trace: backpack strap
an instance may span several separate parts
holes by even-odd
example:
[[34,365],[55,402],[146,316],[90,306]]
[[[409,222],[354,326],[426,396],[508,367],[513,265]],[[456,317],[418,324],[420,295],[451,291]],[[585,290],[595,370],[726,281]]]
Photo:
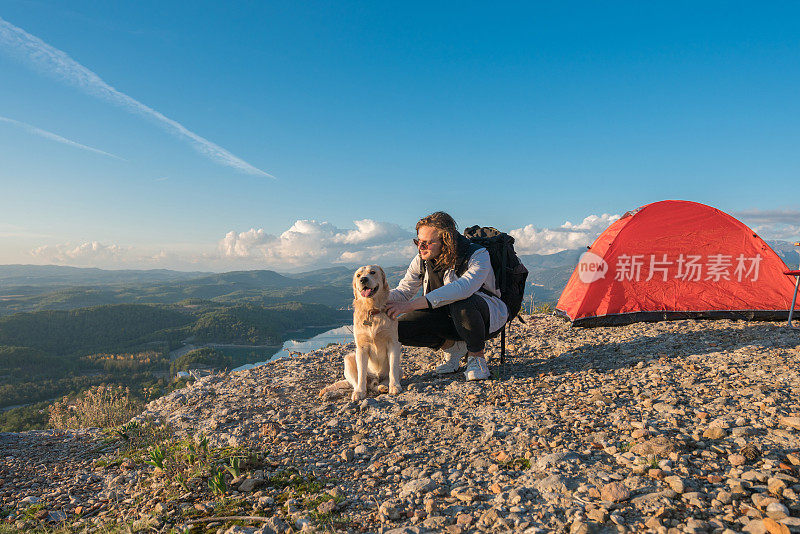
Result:
[[456,274],[460,277],[466,272],[469,259],[471,258],[473,254],[484,247],[476,243],[470,242],[468,246],[465,250],[465,252],[462,256],[458,258],[455,270]]

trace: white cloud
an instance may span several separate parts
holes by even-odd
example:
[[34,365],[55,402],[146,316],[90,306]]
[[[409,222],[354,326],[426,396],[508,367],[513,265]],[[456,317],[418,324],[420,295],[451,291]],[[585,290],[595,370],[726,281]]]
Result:
[[220,253],[227,258],[258,260],[273,266],[296,268],[328,265],[334,263],[354,264],[364,261],[387,261],[398,262],[402,258],[409,259],[409,243],[413,234],[395,224],[365,219],[354,221],[355,229],[341,229],[327,222],[312,220],[298,220],[277,238],[268,234],[262,229],[238,233],[231,231],[219,242]]
[[368,219],[354,221],[356,229],[347,231],[345,234],[336,236],[336,241],[348,244],[359,244],[378,243],[395,240],[408,237],[409,233],[396,224],[386,223],[381,223]]
[[551,254],[565,250],[579,248],[590,245],[610,224],[619,219],[619,215],[604,214],[599,216],[595,215],[590,215],[581,222],[577,224],[568,221],[557,228],[540,228],[530,225],[509,232],[515,239],[515,249],[518,254]]
[[114,158],[119,160],[126,161],[125,159],[115,155],[68,139],[51,132],[37,128],[29,124],[6,117],[0,116],[0,122],[5,122],[20,127],[33,134],[45,138],[70,146],[84,150]]
[[61,263],[65,264],[94,266],[99,263],[104,264],[108,262],[117,263],[124,262],[132,252],[132,248],[124,248],[114,244],[106,245],[95,241],[75,245],[69,244],[47,245],[36,248],[31,253],[35,258],[52,263]]
[[238,233],[231,231],[219,242],[219,248],[222,255],[226,257],[249,257],[252,251],[258,247],[275,241],[275,237],[267,233],[262,229],[256,230],[252,228],[249,231]]
[[794,225],[775,223],[777,224],[764,224],[750,227],[763,239],[773,240],[790,241],[795,242],[800,240],[800,225]]
[[[340,228],[328,222],[312,220],[297,220],[277,237],[262,228],[228,232],[217,242],[201,246],[188,244],[155,246],[151,249],[105,244],[94,241],[76,244],[47,245],[30,252],[40,262],[82,266],[113,268],[161,268],[222,271],[241,269],[270,269],[283,272],[309,270],[338,264],[349,266],[372,263],[388,266],[407,265],[417,251],[411,243],[413,232],[392,223],[364,219],[353,221],[353,228]],[[516,238],[516,251],[522,254],[547,254],[588,245],[619,216],[606,214],[599,216],[592,215],[577,224],[566,222],[558,228],[537,228],[532,225],[508,232]]]
[[800,238],[800,210],[791,210],[787,209],[779,210],[757,210],[753,209],[732,213],[732,215],[748,225],[759,235],[763,238],[773,240],[796,241]]
[[220,164],[228,166],[248,174],[268,177],[272,176],[241,159],[219,146],[189,130],[181,124],[116,89],[101,79],[98,75],[74,60],[64,52],[53,47],[36,37],[0,18],[0,50],[27,66],[96,97],[151,119],[163,129],[174,136],[188,141],[197,151]]

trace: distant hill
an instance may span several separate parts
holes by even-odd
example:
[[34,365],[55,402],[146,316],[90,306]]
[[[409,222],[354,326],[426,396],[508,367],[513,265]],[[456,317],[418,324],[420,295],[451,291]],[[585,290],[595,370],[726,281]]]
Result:
[[0,288],[11,286],[34,286],[41,287],[64,286],[93,286],[127,284],[137,284],[187,280],[211,273],[199,272],[186,272],[163,269],[145,270],[108,270],[93,268],[84,268],[50,265],[15,265],[0,265]]
[[784,241],[767,241],[767,243],[781,258],[789,267],[796,268],[800,259],[800,255],[798,255],[798,251],[800,248],[793,246],[793,243]]
[[[272,306],[293,302],[324,305],[335,308],[347,307],[353,298],[351,286],[353,267],[338,266],[298,273],[280,273],[268,270],[234,271],[223,273],[185,272],[165,270],[125,270],[113,271],[56,266],[0,265],[0,316],[21,312],[48,310],[67,310],[91,306],[132,303],[145,304],[174,304],[192,300],[226,305],[243,304]],[[529,285],[526,293],[533,292],[535,302],[556,301],[585,248],[579,248],[546,255],[532,254],[519,256],[530,272],[529,281],[542,286]],[[795,267],[800,259],[794,246],[787,241],[767,241],[788,266]],[[390,286],[396,285],[406,271],[406,265],[384,266]]]
[[267,288],[274,289],[279,288],[296,287],[304,284],[297,280],[270,270],[251,270],[249,271],[234,271],[216,274],[212,274],[202,277],[196,277],[188,280],[192,285],[223,286],[229,288],[235,287],[244,288]]

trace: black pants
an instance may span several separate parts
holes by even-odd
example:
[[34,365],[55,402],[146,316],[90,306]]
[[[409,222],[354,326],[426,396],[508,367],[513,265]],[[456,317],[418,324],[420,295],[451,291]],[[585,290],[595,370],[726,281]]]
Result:
[[478,352],[484,349],[485,342],[489,334],[489,308],[485,300],[476,293],[468,298],[434,309],[424,309],[407,313],[399,318],[399,327],[398,331],[400,344],[409,346],[438,348],[447,340],[465,340],[469,352]]

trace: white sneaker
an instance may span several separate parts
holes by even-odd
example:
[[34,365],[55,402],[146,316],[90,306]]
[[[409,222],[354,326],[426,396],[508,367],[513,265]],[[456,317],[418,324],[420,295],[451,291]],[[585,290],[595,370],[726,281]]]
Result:
[[468,358],[467,369],[464,373],[467,381],[482,380],[488,379],[490,375],[486,361],[482,355]]
[[438,374],[448,374],[457,371],[461,364],[461,360],[467,353],[466,341],[460,340],[455,342],[452,346],[447,349],[442,349],[445,353],[441,364],[435,368],[435,372]]

